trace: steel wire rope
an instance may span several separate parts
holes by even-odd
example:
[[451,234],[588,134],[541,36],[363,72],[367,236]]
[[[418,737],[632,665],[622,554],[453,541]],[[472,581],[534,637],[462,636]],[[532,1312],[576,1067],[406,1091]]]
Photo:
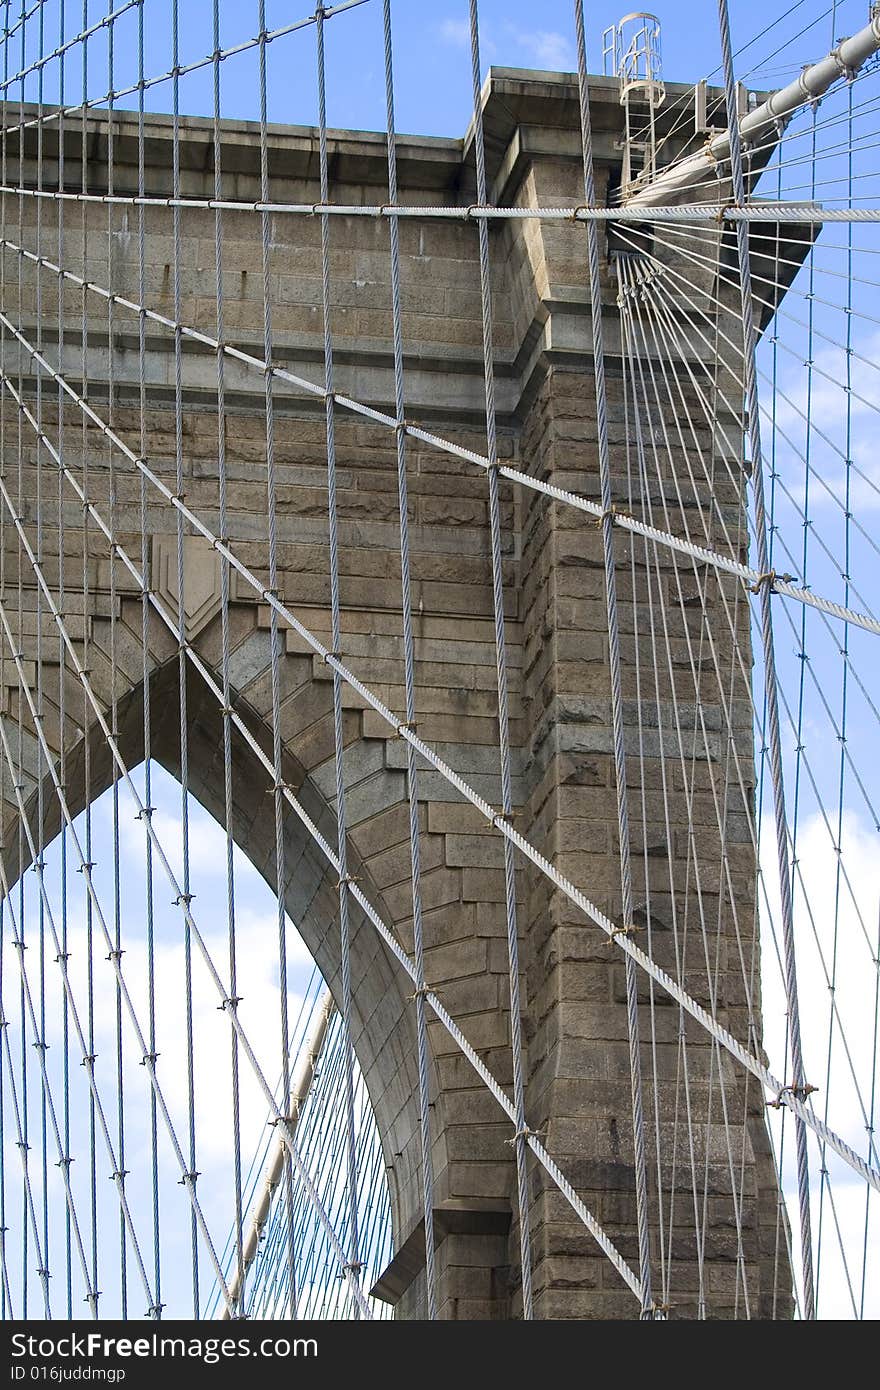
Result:
[[[880,1175],[837,1135],[827,1129],[802,1101],[781,1083],[724,1028],[665,972],[653,962],[632,942],[615,931],[613,923],[579,890],[562,875],[518,832],[511,827],[422,740],[401,725],[396,716],[313,635],[248,569],[196,516],[187,509],[189,521],[222,553],[226,553],[235,569],[262,596],[264,603],[277,605],[280,617],[306,640],[328,665],[337,665],[343,677],[386,722],[398,729],[402,738],[413,740],[415,748],[501,833],[510,837],[515,845],[626,953],[630,954],[707,1029],[771,1091],[827,1140],[842,1158],[880,1189]],[[183,503],[119,437],[114,434],[117,445],[130,462],[137,467],[175,508],[184,507]],[[65,383],[67,390],[82,412],[106,433],[108,428],[94,410]],[[353,885],[352,894],[381,931],[384,926],[363,894]],[[329,847],[299,806],[298,813],[329,859]],[[541,1144],[530,1134],[529,1145],[546,1166],[552,1162]],[[428,1000],[438,1017],[451,1023],[445,1011],[433,997]],[[43,358],[40,365],[55,379],[65,381]],[[6,389],[21,403],[10,380],[4,379]],[[17,332],[6,316],[0,313],[0,318],[13,333]],[[24,405],[21,412],[33,428],[33,419]],[[488,1075],[478,1060],[470,1059],[483,1076]],[[388,944],[394,941],[395,954],[404,963],[396,941],[391,937]],[[578,1201],[572,1191],[569,1200],[574,1206]],[[203,664],[199,668],[205,679],[209,679]],[[290,796],[290,805],[297,806],[296,799]],[[192,660],[199,661],[193,652]]]
[[[492,290],[488,226],[485,220],[478,222],[478,242],[485,407],[488,497],[497,695],[498,744],[501,797],[500,817],[510,824],[513,816],[512,774],[509,735],[509,709],[500,500],[495,392]],[[505,836],[503,850],[508,971],[509,1018],[515,1117],[513,1143],[516,1167],[518,1228],[523,1319],[528,1321],[534,1317],[527,1141],[530,1133],[525,1118],[525,1091],[520,993],[519,934],[516,899],[516,870],[513,841]],[[477,201],[483,205],[488,197],[482,107],[478,0],[469,0],[469,27]]]

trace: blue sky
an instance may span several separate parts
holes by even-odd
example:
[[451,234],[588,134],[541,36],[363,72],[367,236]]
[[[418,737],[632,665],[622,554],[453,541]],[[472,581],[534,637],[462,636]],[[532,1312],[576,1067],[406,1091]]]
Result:
[[[468,4],[463,0],[430,5],[419,0],[395,0],[393,13],[398,126],[401,131],[456,136],[465,130],[472,106],[468,52]],[[370,1],[327,22],[328,119],[332,125],[355,128],[385,127],[381,4]],[[575,64],[571,0],[485,0],[480,4],[482,64],[571,70]],[[804,3],[776,8],[796,11],[765,38],[744,49],[737,63],[738,75],[753,73],[754,84],[781,82],[795,75],[801,63],[826,54],[833,34],[850,33],[866,22],[862,0],[838,0],[837,4]],[[719,64],[716,5],[668,2],[656,7],[661,21],[666,80],[692,82]],[[269,116],[279,122],[313,124],[316,119],[314,29],[310,26],[269,46],[268,66]],[[223,61],[223,113],[232,117],[258,117],[257,60],[252,51]],[[179,53],[181,65],[197,60],[212,52],[212,0],[181,0],[179,11]],[[171,0],[148,0],[145,30],[145,72],[149,76],[171,70]],[[137,80],[137,11],[134,7],[115,22],[114,85],[118,88]],[[602,31],[621,17],[626,5],[605,1],[584,6],[590,69],[601,70]],[[256,2],[222,4],[220,42],[224,49],[252,37],[258,30]],[[768,7],[750,0],[731,5],[734,47],[743,48],[768,22]],[[181,110],[190,114],[211,112],[211,71],[206,70],[181,80]],[[266,23],[269,31],[309,14],[308,0],[266,0]],[[89,39],[90,92],[96,93],[106,69],[106,30]],[[54,48],[59,34],[59,0],[49,0],[43,8],[44,51]],[[76,47],[64,58],[67,94],[81,91],[82,46]],[[79,0],[65,0],[65,34],[68,39],[83,29]],[[170,84],[154,87],[146,98],[150,110],[171,110]],[[26,65],[40,52],[39,25],[36,18],[27,26]],[[46,66],[44,94],[51,101],[58,81],[58,60]],[[87,3],[89,26],[108,12],[107,3]],[[11,40],[10,71],[19,71],[20,34]],[[811,27],[793,48],[786,43],[809,23]],[[35,96],[35,79],[29,80],[27,95]],[[112,8],[122,10],[124,0],[112,0]],[[19,8],[16,0],[10,8],[13,21]]]

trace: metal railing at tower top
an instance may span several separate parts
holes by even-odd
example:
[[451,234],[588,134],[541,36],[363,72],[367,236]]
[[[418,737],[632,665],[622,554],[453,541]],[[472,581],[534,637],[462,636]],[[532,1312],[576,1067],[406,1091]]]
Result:
[[[684,38],[676,14],[625,16],[607,47],[620,90],[587,72],[593,8],[558,0],[536,30],[529,6],[470,0],[430,20],[391,0],[352,0],[291,19],[264,2],[6,0],[0,8],[0,970],[0,1302],[4,1316],[89,1316],[348,1317],[405,1316],[764,1316],[876,1314],[879,757],[874,433],[880,324],[878,6],[800,0],[748,36],[724,0],[711,38]],[[667,65],[722,67],[718,87],[667,83],[659,59],[662,21]],[[308,951],[329,983],[310,1042]],[[467,137],[405,136],[421,114]],[[744,83],[776,95],[743,104]]]

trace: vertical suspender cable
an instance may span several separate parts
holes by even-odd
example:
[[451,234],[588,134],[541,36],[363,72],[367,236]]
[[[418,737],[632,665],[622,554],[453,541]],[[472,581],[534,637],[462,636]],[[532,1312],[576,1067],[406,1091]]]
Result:
[[[778,431],[777,427],[779,367],[779,335],[777,321],[772,338],[772,360],[769,386],[771,391],[770,416],[771,444],[769,475],[770,479],[768,517],[768,564],[773,567],[778,472],[777,459]],[[784,1269],[780,1256],[791,1239],[785,1240],[788,1224],[784,1189],[781,1180],[778,1184],[774,1237],[774,1264],[772,1314],[774,1321],[778,1310],[780,1269]],[[766,775],[766,698],[763,703],[761,727],[761,741],[755,816],[758,833],[758,869],[763,874],[760,860],[760,827],[763,822],[764,794]],[[787,1112],[784,1108],[780,1114],[777,1166],[780,1174],[784,1171]],[[780,144],[777,148],[776,191],[777,201],[782,202],[783,149]],[[777,226],[774,251],[779,255],[782,228]],[[758,929],[760,926],[760,899],[756,893],[755,909]],[[787,1056],[788,1042],[788,1020],[786,1021],[783,1056]],[[719,283],[716,288],[720,299],[721,288]],[[716,325],[720,315],[720,311],[716,316]]]
[[[7,1265],[7,1198],[5,1160],[7,1144],[4,1071],[9,1024],[3,991],[3,955],[6,903],[0,897],[0,1040],[4,1045],[0,1047],[0,1265],[3,1277],[0,1292],[0,1309],[4,1320],[13,1316]],[[0,276],[6,284],[6,265],[7,163],[8,137],[5,121],[0,134],[0,178],[4,190],[0,195],[0,231],[4,240],[0,251]],[[3,57],[4,80],[2,93],[7,96],[9,77],[9,25],[11,0],[4,0]],[[0,597],[5,599],[7,579],[7,558],[5,513],[0,521]],[[0,463],[7,458],[6,406],[7,400],[5,396],[0,402]],[[0,802],[6,796],[5,768],[0,761]],[[6,329],[0,329],[0,354],[6,359]],[[5,674],[5,647],[0,652],[0,681]],[[0,846],[0,854],[6,854],[4,841]]]
[[[143,702],[144,793],[141,816],[148,820],[152,815],[152,764],[150,666],[149,649],[152,560],[146,482],[142,473],[140,479],[141,574],[141,639]],[[153,848],[151,836],[145,834],[145,895],[148,1025],[148,1058],[150,1066],[155,1066],[157,1057],[154,902],[153,881]],[[160,1204],[158,1145],[158,1107],[155,1089],[149,1086],[149,1116],[153,1251],[153,1281],[154,1301],[148,1312],[155,1321],[162,1315],[161,1278]],[[138,83],[138,196],[143,200],[145,192],[145,137],[144,0],[139,0],[137,15]],[[138,384],[140,457],[147,458],[146,316],[142,307],[138,316]],[[141,201],[138,208],[138,267],[139,303],[144,306],[146,293],[146,217],[144,205]]]
[[[633,902],[621,682],[621,663],[613,531],[613,503],[607,409],[598,231],[595,221],[587,221],[586,227],[599,463],[600,494],[603,513],[600,519],[604,567],[611,689],[611,706],[617,803],[623,930],[633,928]],[[645,1147],[638,1009],[638,980],[634,961],[627,955],[625,970],[627,1018],[630,1060],[637,1216],[643,1318],[654,1318],[649,1244],[647,1174]],[[583,0],[574,0],[584,178],[585,203],[592,208],[596,203],[583,10]]]
[[[23,1162],[23,1202],[31,1187],[27,1166],[29,1147],[29,1121],[27,1051],[26,1041],[24,983],[20,982],[19,995],[20,1025],[19,1044],[20,1048],[21,1132],[19,1137]],[[18,903],[22,950],[26,949],[24,936],[26,919],[26,879],[23,870],[26,862],[24,832],[21,824],[18,831],[19,855]],[[27,1318],[29,1310],[29,1234],[27,1222],[22,1222],[22,1257],[21,1274],[23,1315]],[[17,424],[17,498],[19,515],[24,513],[22,418],[19,410]],[[17,714],[17,763],[15,774],[18,785],[24,785],[23,756],[23,709],[19,700]],[[23,561],[19,553],[17,579],[17,618],[19,643],[24,630],[23,597]],[[20,44],[20,73],[25,69],[25,0],[22,0],[19,22],[21,35]],[[23,261],[19,256],[17,282],[18,296],[18,321],[23,327]],[[18,187],[24,186],[24,149],[23,130],[18,133]],[[18,221],[19,245],[23,245],[24,199],[18,196]],[[19,115],[21,124],[24,114],[24,76],[20,80]],[[23,363],[19,357],[18,368],[19,391],[23,390]]]
[[[336,787],[337,853],[339,864],[339,910],[341,953],[342,1018],[344,1031],[345,1085],[345,1111],[347,1131],[347,1179],[349,1206],[349,1264],[356,1280],[360,1274],[354,1108],[349,924],[349,880],[348,876],[341,677],[334,666],[332,683]],[[323,320],[331,609],[331,649],[338,657],[341,647],[341,635],[335,433],[333,344],[331,316],[329,216],[324,212],[321,217],[322,312]],[[324,5],[318,4],[315,11],[318,79],[320,193],[322,204],[329,201],[324,34]],[[358,1317],[356,1302],[352,1313]]]
[[[95,1097],[90,1087],[89,1098],[89,1169],[92,1227],[92,1288],[96,1304],[100,1297],[97,1182],[96,1166],[97,1120]],[[83,691],[82,728],[84,779],[84,815],[85,865],[79,865],[84,874],[90,874],[92,866],[91,761],[92,712],[88,697]],[[94,974],[94,919],[92,897],[86,894],[87,1010],[88,1057],[85,1064],[93,1071],[95,1059]],[[86,36],[82,48],[81,189],[84,194],[88,191],[89,158],[87,114],[89,44]],[[90,517],[83,508],[81,543],[83,613],[88,613],[90,605]],[[81,373],[83,398],[88,400],[90,379],[87,295],[83,292],[81,311]],[[82,470],[84,489],[88,490],[91,447],[86,417],[83,415],[81,431]],[[81,232],[82,277],[87,281],[89,240],[88,209],[85,202],[82,207]],[[83,665],[88,670],[90,658],[89,627],[85,625],[83,639]],[[88,0],[83,0],[83,33],[88,27]]]
[[[227,1008],[234,1012],[240,1002],[237,992],[237,960],[233,833],[233,799],[232,770],[229,606],[230,584],[229,562],[223,555],[220,559],[221,593],[221,676],[223,695],[224,824],[226,839],[226,888],[230,986]],[[223,343],[225,330],[223,303],[222,216],[219,203],[222,196],[220,52],[220,2],[213,0],[214,59],[212,66],[213,90],[213,136],[215,215],[216,326],[218,343]],[[234,1287],[241,1316],[246,1308],[242,1229],[243,1218],[240,1109],[239,1049],[235,1028],[230,1024],[234,1214],[234,1234],[237,1281]],[[217,399],[219,535],[228,540],[228,510],[226,444],[225,361],[222,350],[217,348]]]
[[[789,1020],[793,1074],[790,1090],[801,1099],[808,1095],[803,1066],[789,860],[787,822],[783,775],[770,582],[759,583],[759,602],[767,712],[769,754],[779,872],[786,997]],[[755,526],[759,571],[767,576],[769,568],[759,404],[755,358],[757,344],[747,222],[739,220],[735,224],[743,326],[743,354],[745,401],[755,513]],[[719,25],[723,64],[733,202],[738,209],[745,206],[745,186],[730,35],[728,0],[718,0]],[[815,1317],[809,1178],[806,1125],[800,1116],[794,1115],[803,1280],[803,1310],[807,1320]]]
[[[70,1146],[70,1070],[69,1005],[66,993],[62,992],[63,1161],[69,1171],[72,1160]],[[57,325],[59,370],[63,369],[65,330],[65,280],[60,268],[65,264],[64,203],[60,198],[57,206],[58,226]],[[59,775],[62,784],[66,789],[67,751],[66,656],[63,639],[58,635]],[[65,483],[63,471],[59,466],[57,485],[59,589],[59,605],[65,607],[65,570],[66,532],[64,516]],[[60,842],[61,948],[66,962],[68,946],[68,875],[66,827],[62,824]],[[72,1289],[72,1238],[70,1212],[65,1209],[65,1252],[67,1319],[73,1318]],[[60,114],[58,133],[58,187],[61,192],[65,184],[65,120]],[[64,414],[65,408],[64,393],[59,384],[57,391],[57,421],[59,457],[64,457],[65,449]],[[65,67],[63,59],[59,64],[59,107],[63,114],[65,105]],[[63,47],[65,40],[65,0],[59,0],[59,47]]]
[[[118,499],[115,451],[108,441],[107,452],[109,488],[110,540],[108,544],[109,593],[110,601],[111,731],[118,737],[118,659],[116,557]],[[124,1186],[127,1173],[125,1165],[125,1128],[122,995],[118,980],[115,987],[116,1018],[117,1152],[120,1185]],[[120,855],[119,782],[118,771],[114,766],[111,785],[112,807],[114,930],[114,952],[121,958],[121,919],[122,905]],[[114,27],[111,21],[107,24],[108,104],[107,135],[107,190],[111,197],[115,189],[114,98]],[[107,302],[108,370],[108,423],[112,424],[115,417],[115,305],[112,297]],[[120,1317],[127,1318],[127,1243],[124,1213],[120,1208]],[[107,286],[113,288],[113,205],[107,204]],[[112,15],[114,0],[108,0],[108,15]]]
[[[41,1174],[44,1263],[48,1273],[50,1267],[50,1233],[49,1224],[47,1091],[45,1067],[46,1059],[46,996],[45,992],[46,938],[45,911],[41,895],[38,901],[39,1010],[40,1017],[39,1038],[35,1045],[40,1049],[43,1068],[40,1104]],[[35,686],[37,710],[40,719],[44,718],[44,686],[41,594],[36,594]],[[35,453],[35,469],[36,547],[38,559],[43,561],[43,447],[38,443]],[[37,777],[37,851],[33,866],[36,875],[42,876],[44,871],[44,828],[45,802],[43,778]],[[38,75],[37,105],[38,109],[36,187],[42,191],[44,132],[43,120],[44,69],[41,65]],[[35,281],[35,339],[38,350],[42,350],[43,332],[43,269],[37,261]],[[38,424],[42,430],[43,412],[42,374],[37,373],[35,411]],[[35,250],[38,257],[42,256],[42,207],[35,208]],[[41,5],[38,15],[38,52],[44,52],[44,12]]]
[[[415,996],[420,1127],[423,1171],[423,1200],[425,1231],[427,1312],[430,1320],[437,1317],[433,1216],[433,1172],[431,1150],[427,1037],[425,1011],[422,906],[421,895],[417,760],[414,748],[407,743],[407,782],[409,806],[412,883],[414,959],[418,980]],[[412,618],[405,428],[405,410],[399,232],[398,217],[389,217],[397,461],[401,560],[401,594],[404,648],[405,718],[411,727],[415,720],[414,644]],[[383,0],[383,24],[387,123],[389,203],[394,206],[398,201],[391,14],[391,0]]]
[[[814,378],[815,256],[813,252],[809,261],[805,357],[806,387],[804,406],[804,438],[803,457],[804,469],[802,542],[799,579],[806,586],[809,580],[810,539],[812,527],[810,507],[813,466],[813,435],[812,424],[815,383]],[[799,863],[801,780],[805,753],[804,736],[805,691],[808,657],[807,646],[807,610],[805,606],[800,613],[798,640],[799,669],[798,679],[797,720],[795,735],[794,784],[791,802],[791,866],[795,871]],[[815,1277],[818,1311],[818,1292],[821,1261],[826,1168],[821,1147],[818,1221],[815,1246]],[[815,104],[812,111],[811,131],[810,192],[813,200],[816,195],[817,113]],[[771,487],[771,500],[768,531],[768,568],[774,565],[776,477],[773,473]],[[830,1067],[831,1037],[829,1033],[828,1063]],[[826,1104],[828,1094],[827,1083],[830,1078],[826,1076]],[[848,637],[844,628],[844,641]]]
[[[281,1107],[285,1116],[290,1113],[290,1046],[287,995],[287,959],[286,878],[283,813],[284,795],[280,701],[280,664],[285,638],[280,634],[276,611],[270,610],[270,669],[272,718],[277,915],[279,961],[280,1049],[282,1082]],[[265,372],[266,481],[267,487],[269,587],[273,594],[278,595],[277,528],[274,396],[274,380],[271,369],[273,342],[271,307],[271,233],[270,214],[264,210],[260,214]],[[260,172],[261,199],[264,203],[269,201],[267,126],[267,93],[265,0],[259,0],[259,38]],[[293,1194],[290,1154],[286,1154],[284,1168],[285,1205],[288,1217],[287,1248],[289,1313],[294,1317],[296,1300],[292,1212]]]
[[[510,823],[513,813],[508,694],[495,398],[491,282],[487,220],[481,217],[478,226],[487,440],[489,509],[497,679],[502,816]],[[512,841],[505,835],[503,847],[509,978],[510,1022],[516,1128],[514,1146],[516,1165],[523,1317],[531,1320],[533,1312],[530,1223],[527,1158],[529,1132],[525,1120],[515,867]],[[487,204],[487,191],[481,97],[478,0],[470,0],[470,33],[474,114],[474,134],[478,204]]]
[[[188,734],[185,590],[185,530],[183,513],[177,512],[178,658],[181,807],[182,895],[188,905],[192,897],[190,876]],[[176,492],[181,498],[184,493],[181,304],[181,209],[177,201],[172,209],[174,336],[174,375]],[[189,1145],[189,1181],[194,1192],[197,1184],[195,1108],[195,1070],[192,995],[192,947],[190,926],[185,922],[185,1007]],[[174,199],[180,200],[179,31],[179,0],[172,0],[172,174]],[[191,1254],[193,1317],[198,1320],[200,1309],[198,1227],[194,1209],[191,1213]]]

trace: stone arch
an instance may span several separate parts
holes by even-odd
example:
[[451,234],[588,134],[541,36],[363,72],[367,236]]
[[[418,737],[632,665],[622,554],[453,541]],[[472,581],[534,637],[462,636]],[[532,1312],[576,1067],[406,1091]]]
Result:
[[[367,1086],[384,1153],[390,1192],[395,1249],[404,1244],[419,1221],[421,1195],[415,1032],[410,982],[361,909],[351,900],[352,1043]],[[334,870],[294,812],[285,813],[286,908],[338,1004],[341,996],[337,877]],[[236,843],[276,893],[274,806],[268,774],[239,732],[233,731],[233,827]],[[222,712],[215,696],[190,661],[186,664],[190,792],[221,825],[225,819]],[[87,737],[77,725],[83,709],[83,688],[69,668],[64,672],[67,713],[65,796],[73,817],[99,798],[112,782],[113,764],[109,747],[94,717]],[[154,617],[151,624],[151,672],[149,680],[152,758],[179,780],[181,775],[178,659],[165,627]],[[143,762],[144,683],[123,663],[117,674],[117,725],[120,753],[131,771]],[[26,815],[36,839],[38,823],[38,776],[45,767],[25,695],[9,695],[6,704],[13,756],[18,757],[16,730],[20,699]],[[336,843],[335,812],[291,739],[284,749],[284,779],[330,844]],[[252,605],[238,609],[238,665],[257,685],[268,678],[269,634],[257,626],[257,609]],[[89,648],[90,680],[109,721],[109,619],[94,620]],[[11,884],[29,867],[26,844],[24,862],[18,861],[17,811],[6,776],[3,812],[6,870]],[[271,752],[271,726],[253,703],[233,689],[233,706],[266,751]],[[49,774],[42,771],[43,841],[48,845],[62,827],[61,807]],[[350,845],[350,869],[386,922],[394,921],[362,855]],[[123,599],[115,638],[123,653],[140,634],[140,602]],[[52,664],[44,671],[43,694],[46,709],[57,712],[59,666]],[[445,1148],[442,1123],[434,1124],[434,1164],[443,1167]],[[51,713],[45,723],[50,748],[58,754],[60,723]],[[217,618],[200,637],[201,654],[209,659]],[[289,657],[281,663],[287,684],[306,673],[292,671]],[[437,1078],[432,1068],[431,1083],[436,1111]],[[212,663],[210,672],[219,683],[220,673]]]

